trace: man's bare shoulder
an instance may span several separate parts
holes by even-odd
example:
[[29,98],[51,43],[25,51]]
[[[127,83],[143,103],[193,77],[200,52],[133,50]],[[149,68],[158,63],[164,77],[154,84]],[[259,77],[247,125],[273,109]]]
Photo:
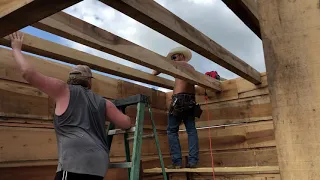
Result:
[[192,65],[187,62],[183,61],[176,61],[174,62],[183,66],[194,70],[195,69]]

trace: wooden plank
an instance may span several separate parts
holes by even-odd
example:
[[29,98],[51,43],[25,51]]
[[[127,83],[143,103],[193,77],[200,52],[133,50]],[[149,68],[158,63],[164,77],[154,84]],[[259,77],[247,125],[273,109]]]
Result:
[[258,16],[257,11],[257,6],[255,0],[236,0],[238,1],[230,0],[222,0],[226,5],[229,8],[245,23],[253,32],[254,33],[260,38],[261,38],[260,28]]
[[167,109],[165,105],[166,103],[166,93],[164,92],[159,91],[146,87],[140,85],[122,81],[123,82],[119,83],[119,87],[121,90],[120,94],[121,94],[119,98],[123,98],[134,95],[138,94],[142,94],[147,96],[150,97],[150,103],[151,107],[163,110],[165,110]]
[[[68,66],[60,64],[30,55],[24,54],[30,64],[38,71],[46,75],[60,79],[67,82],[68,75],[70,70],[71,70],[71,66]],[[3,79],[19,82],[27,83],[22,77],[17,65],[13,58],[11,49],[0,48],[0,78]],[[93,76],[92,83],[93,83],[92,90],[102,96],[108,98],[115,99],[119,96],[118,93],[118,83],[119,81],[93,72]]]
[[2,27],[0,30],[0,37],[3,37],[21,29],[40,20],[60,11],[81,1],[82,0],[67,0],[69,1],[61,0],[22,0],[14,1],[7,0],[1,1],[0,22],[0,27]]
[[[269,147],[265,148],[251,149],[237,150],[233,150],[213,151],[214,163],[214,167],[230,167],[253,166],[274,166],[278,165],[276,147]],[[143,156],[143,165],[144,169],[151,168],[159,168],[160,164],[158,156],[154,155],[149,157],[147,156]],[[199,162],[198,167],[211,167],[211,157],[210,152],[199,152]],[[171,159],[170,155],[164,155],[163,158],[165,165],[169,165],[171,163]],[[183,158],[181,163],[186,164],[185,160],[188,156],[188,151],[182,154]],[[124,156],[122,160],[124,162]]]
[[237,85],[238,91],[238,93],[242,93],[251,91],[267,87],[268,85],[266,73],[264,72],[265,73],[261,73],[261,84],[257,85],[255,85],[247,81],[242,78],[239,78],[235,79]]
[[228,124],[248,122],[263,120],[268,120],[272,119],[272,108],[269,96],[265,95],[263,96],[258,96],[253,98],[249,98],[237,100],[215,103],[210,104],[201,106],[203,112],[200,119],[196,119],[197,127],[201,127],[201,122],[205,126],[207,126],[208,117],[207,116],[207,111],[209,111],[209,120],[211,125],[217,125]]
[[[219,175],[214,178],[217,180],[280,180],[280,174],[256,174],[252,175]],[[193,180],[212,180],[212,174],[206,173],[206,175],[201,175],[204,173],[200,173],[202,174],[193,175]],[[185,180],[186,178],[186,174],[184,173],[171,173],[170,176],[170,180]]]
[[[215,174],[258,174],[265,173],[265,174],[272,173],[270,174],[277,173],[275,174],[279,173],[279,167],[277,166],[255,166],[251,167],[216,167],[214,168]],[[179,173],[184,172],[203,173],[212,172],[212,168],[210,167],[208,168],[191,168],[171,169],[166,169],[166,172],[169,173]],[[157,173],[162,172],[161,168],[154,168],[150,169],[144,169],[144,173]]]
[[161,72],[187,81],[213,90],[220,90],[220,82],[209,77],[199,72],[186,69],[181,66],[174,63],[162,56],[142,47],[104,30],[67,14],[62,12],[61,12],[42,20],[38,23],[34,24],[33,26],[38,28],[63,37],[88,46],[105,52],[144,66],[157,70]]
[[162,34],[187,47],[214,62],[255,84],[259,84],[261,82],[259,72],[250,66],[245,62],[227,50],[192,26],[153,0],[144,1],[146,0],[99,0],[102,2],[110,6],[136,20],[157,31]]
[[[0,162],[8,164],[12,162],[23,161],[56,159],[57,157],[55,134],[53,129],[30,128],[4,127],[0,126]],[[212,146],[213,150],[235,150],[266,147],[274,147],[275,143],[273,131],[273,125],[272,121],[266,122],[252,123],[245,125],[216,128],[213,128],[211,132],[213,145]],[[112,149],[110,152],[110,157],[125,157],[123,138],[122,136],[115,136],[112,145]],[[154,139],[143,139],[142,144],[142,159],[146,156],[156,156],[157,152]],[[200,152],[209,152],[208,139],[208,129],[202,129],[198,131]],[[161,150],[164,155],[169,155],[168,138],[165,132],[158,131]],[[182,153],[188,153],[187,134],[186,132],[180,132],[180,141],[182,149]],[[145,134],[147,134],[152,131],[144,130]],[[129,146],[132,150],[132,141]]]
[[[196,101],[200,104],[211,103],[225,101],[236,99],[238,99],[238,93],[237,84],[235,80],[226,80],[228,81],[221,82],[221,90],[220,92],[216,92],[205,90],[205,89],[200,87],[196,87]],[[206,103],[205,96],[205,91],[207,93],[208,99]]]
[[[25,33],[24,37],[23,46],[23,51],[30,52],[39,55],[51,58],[73,64],[82,64],[87,65],[92,69],[110,74],[141,82],[170,89],[173,89],[174,85],[173,81],[146,73],[142,71],[107,60],[96,56],[61,45],[30,35]],[[0,44],[10,47],[11,45],[10,41],[8,37],[4,39],[0,40]]]
[[[25,178],[32,180],[53,180],[55,176],[57,165],[43,165],[45,166],[24,167],[22,167],[0,168],[0,179],[5,180],[16,180],[27,179]],[[122,180],[127,180],[127,169],[109,169],[104,179],[105,180],[113,179]]]
[[0,116],[9,117],[22,117],[40,119],[49,119],[48,109],[49,105],[48,104],[48,96],[37,89],[27,85],[10,81],[0,79]]

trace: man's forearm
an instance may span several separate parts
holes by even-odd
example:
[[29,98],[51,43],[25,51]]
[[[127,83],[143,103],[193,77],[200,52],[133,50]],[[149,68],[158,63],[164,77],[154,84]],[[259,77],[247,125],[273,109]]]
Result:
[[13,49],[13,53],[14,59],[15,59],[17,63],[20,68],[21,72],[24,76],[28,73],[32,73],[30,72],[34,71],[33,67],[27,62],[22,53],[21,50],[17,49]]

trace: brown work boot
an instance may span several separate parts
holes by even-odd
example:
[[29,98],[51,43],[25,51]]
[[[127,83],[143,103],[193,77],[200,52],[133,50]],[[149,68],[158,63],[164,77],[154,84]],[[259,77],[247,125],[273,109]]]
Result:
[[188,164],[187,163],[186,168],[197,168],[197,164]]
[[180,169],[182,167],[179,165],[172,164],[168,166],[167,165],[167,169]]

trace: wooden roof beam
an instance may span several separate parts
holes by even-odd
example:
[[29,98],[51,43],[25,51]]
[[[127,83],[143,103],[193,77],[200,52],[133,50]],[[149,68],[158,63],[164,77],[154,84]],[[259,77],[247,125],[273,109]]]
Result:
[[0,2],[0,38],[4,37],[29,25],[34,23],[55,13],[60,11],[81,1],[82,0],[24,0],[5,0]]
[[[73,49],[68,47],[45,40],[25,33],[24,38],[23,50],[28,52],[47,57],[61,61],[73,64],[83,64],[87,65],[93,69],[110,74],[123,77],[129,79],[138,81],[149,84],[166,88],[173,89],[174,85],[174,82],[170,80],[152,75],[148,73],[125,66],[96,56]],[[0,44],[10,47],[10,41],[8,37],[0,39]]]
[[261,36],[259,20],[257,12],[257,5],[255,1],[255,0],[230,0],[222,0],[243,22],[261,39]]
[[161,72],[177,78],[182,79],[199,86],[212,90],[221,91],[221,86],[220,82],[203,74],[196,71],[191,71],[180,66],[160,55],[156,53],[124,39],[111,33],[63,12],[59,12],[32,25],[35,27],[82,44],[119,57]]
[[215,42],[192,26],[153,0],[100,0],[100,1],[138,21],[153,29],[179,43],[189,48],[216,63],[255,84],[261,84],[260,73],[245,62]]

